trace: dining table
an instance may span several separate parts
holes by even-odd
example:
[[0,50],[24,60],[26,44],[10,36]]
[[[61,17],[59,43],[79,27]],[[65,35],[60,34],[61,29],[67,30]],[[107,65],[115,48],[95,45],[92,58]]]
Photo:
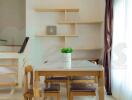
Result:
[[[72,59],[70,67],[68,66],[67,68],[66,64],[67,63],[62,61],[54,62],[48,62],[44,64],[41,65],[41,66],[34,68],[35,81],[34,88],[34,95],[35,97],[39,97],[40,95],[40,87],[39,85],[40,81],[40,77],[42,76],[46,77],[55,76],[70,76],[68,77],[77,76],[93,76],[97,77],[97,87],[98,91],[97,89],[98,94],[97,92],[98,96],[97,94],[99,100],[104,100],[104,89],[105,91],[104,86],[104,69],[102,65],[96,64],[93,63],[87,60],[77,60],[73,61]],[[67,90],[68,90],[68,100],[70,100],[69,94],[70,92],[70,80],[69,82],[69,86]]]

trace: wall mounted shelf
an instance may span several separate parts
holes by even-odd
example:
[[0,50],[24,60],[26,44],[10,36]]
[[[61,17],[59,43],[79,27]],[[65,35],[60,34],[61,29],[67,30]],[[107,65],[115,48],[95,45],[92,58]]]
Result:
[[38,37],[78,37],[78,35],[35,35]]
[[53,9],[49,8],[35,8],[34,10],[37,12],[79,12],[79,9],[77,8],[72,8],[74,9],[70,8],[57,8]]
[[74,48],[75,51],[80,51],[84,50],[84,51],[97,50],[102,50],[102,48]]
[[104,21],[61,21],[59,22],[57,23],[59,24],[100,24]]
[[72,58],[72,60],[96,60],[100,58],[98,58]]

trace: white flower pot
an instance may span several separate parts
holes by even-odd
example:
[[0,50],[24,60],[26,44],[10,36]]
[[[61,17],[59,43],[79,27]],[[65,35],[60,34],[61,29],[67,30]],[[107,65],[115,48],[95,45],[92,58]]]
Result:
[[70,68],[71,68],[71,53],[64,53],[64,57],[65,67]]

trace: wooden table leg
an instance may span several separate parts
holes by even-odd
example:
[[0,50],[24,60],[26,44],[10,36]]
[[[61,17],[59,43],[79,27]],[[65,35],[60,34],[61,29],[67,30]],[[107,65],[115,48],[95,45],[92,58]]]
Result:
[[39,82],[40,79],[39,78],[38,72],[35,72],[35,78],[34,91],[34,96],[36,97],[40,97]]
[[67,96],[67,100],[70,100],[70,77],[68,75],[68,82],[67,85],[68,83],[67,89],[67,93],[68,91]]
[[100,71],[99,77],[97,78],[99,78],[98,81],[98,88],[99,100],[104,100],[104,71]]

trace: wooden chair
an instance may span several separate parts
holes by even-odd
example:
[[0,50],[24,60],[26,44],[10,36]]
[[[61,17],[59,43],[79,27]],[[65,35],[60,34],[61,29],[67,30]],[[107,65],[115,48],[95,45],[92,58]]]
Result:
[[50,83],[66,83],[67,85],[68,77],[64,76],[52,76],[50,77],[46,77],[45,83],[47,84]]
[[50,83],[65,83],[67,86],[68,81],[68,77],[64,76],[52,76],[54,77],[50,76],[52,77],[46,77],[45,82],[48,87],[49,82]]
[[[25,88],[24,95],[24,100],[32,100],[33,96],[34,98],[33,87],[33,70],[31,65],[29,65],[25,67],[25,80],[24,84]],[[60,85],[58,84],[51,84],[50,86],[43,89],[42,88],[42,93],[44,93],[45,97],[52,96],[54,96],[58,99],[56,100],[60,100]]]
[[73,100],[74,98],[74,96],[96,96],[96,87],[94,87],[86,83],[71,83],[70,94],[70,100]]
[[[98,80],[98,78],[94,76],[75,76],[71,77],[70,83],[71,81],[70,95],[70,100],[73,100],[74,96],[96,96],[96,92]],[[96,64],[99,62],[93,61],[92,60],[90,61]]]
[[69,85],[68,81],[69,77],[67,76],[55,76],[53,77],[47,77],[45,80],[46,87],[48,87],[49,83],[50,84],[56,83],[54,84],[58,83],[56,84],[64,83],[66,87],[67,95],[68,98],[68,93],[67,88],[69,88],[69,86],[67,85]]

